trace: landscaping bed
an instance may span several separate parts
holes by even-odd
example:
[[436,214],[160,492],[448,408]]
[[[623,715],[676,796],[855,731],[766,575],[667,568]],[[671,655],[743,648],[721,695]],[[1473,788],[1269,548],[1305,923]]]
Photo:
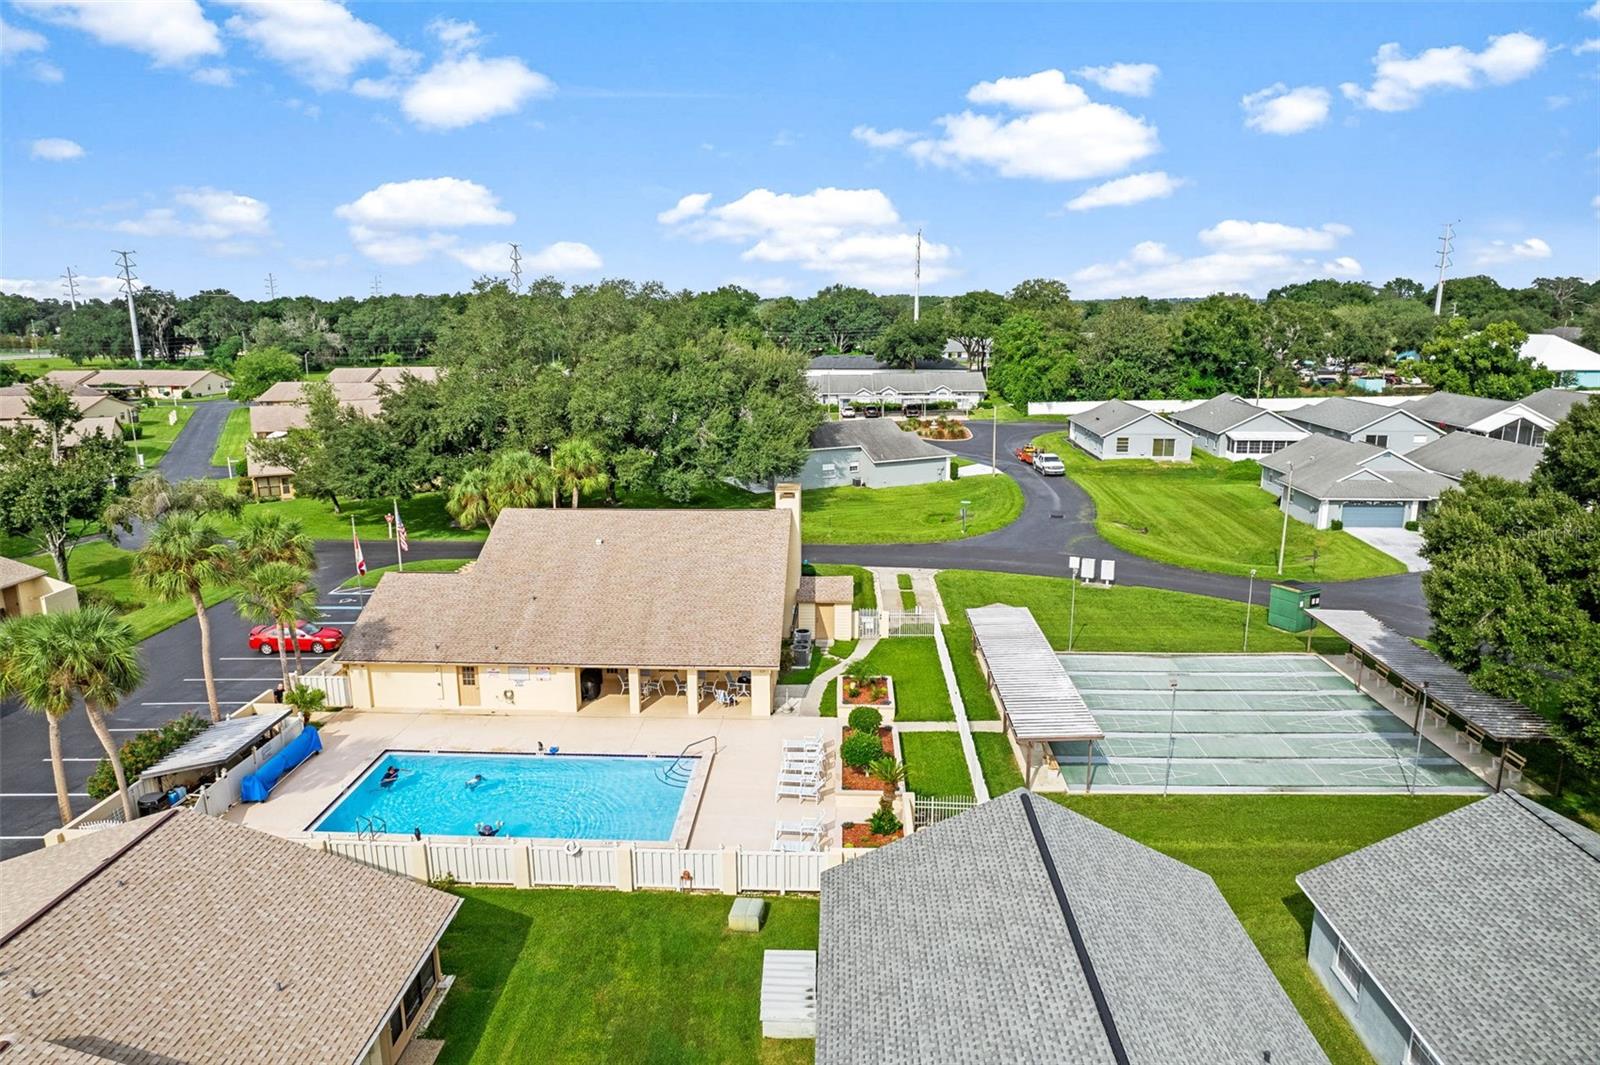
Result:
[[[882,784],[867,771],[848,764],[841,759],[841,787],[847,791],[871,792],[876,793],[882,791]],[[894,757],[893,730],[886,726],[876,729],[876,735],[882,752],[881,757]],[[854,735],[867,735],[848,728],[844,730],[840,746]]]
[[903,838],[904,834],[903,828],[891,834],[879,835],[873,832],[871,826],[865,822],[848,822],[841,826],[842,845],[846,847],[863,848],[876,848]]
[[860,661],[873,675],[886,675],[892,679],[895,721],[954,721],[954,714],[939,662],[934,639],[930,637],[893,637],[880,639],[871,652]]
[[914,432],[922,438],[932,440],[953,441],[966,440],[972,437],[971,431],[960,421],[948,417],[940,416],[931,418],[906,417],[900,424],[902,429]]

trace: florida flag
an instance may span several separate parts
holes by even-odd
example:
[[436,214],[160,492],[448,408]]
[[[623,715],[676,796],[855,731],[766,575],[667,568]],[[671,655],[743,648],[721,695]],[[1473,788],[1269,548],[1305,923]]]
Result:
[[352,534],[354,549],[356,568],[358,575],[362,575],[366,574],[368,568],[364,556],[359,537],[353,530]]

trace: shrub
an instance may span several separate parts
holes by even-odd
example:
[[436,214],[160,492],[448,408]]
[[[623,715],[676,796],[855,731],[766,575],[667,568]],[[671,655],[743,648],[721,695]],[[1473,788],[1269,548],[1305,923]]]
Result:
[[1335,519],[1330,522],[1330,530],[1335,531],[1340,531],[1345,527],[1341,519]]
[[254,482],[248,475],[241,475],[236,478],[236,492],[241,498],[248,499],[254,496]]
[[882,716],[879,711],[871,707],[864,706],[853,709],[850,713],[848,719],[849,728],[854,732],[876,734],[882,723]]
[[875,835],[885,836],[894,834],[902,829],[902,824],[891,808],[884,806],[879,806],[868,819],[868,824]]
[[1409,531],[1418,531],[1420,527],[1420,523],[1415,520],[1405,522],[1405,529]]
[[884,752],[881,741],[876,733],[860,732],[853,732],[840,743],[840,759],[847,765],[857,770],[863,770],[875,760],[883,757]]
[[[156,728],[136,734],[119,748],[119,757],[127,777],[131,780],[188,741],[210,727],[210,721],[191,713],[187,713]],[[98,801],[116,792],[115,777],[109,760],[102,758],[87,780],[86,789],[89,796]]]
[[80,604],[101,606],[118,613],[127,613],[139,609],[142,604],[125,599],[118,598],[115,594],[100,588],[79,588],[79,594]]

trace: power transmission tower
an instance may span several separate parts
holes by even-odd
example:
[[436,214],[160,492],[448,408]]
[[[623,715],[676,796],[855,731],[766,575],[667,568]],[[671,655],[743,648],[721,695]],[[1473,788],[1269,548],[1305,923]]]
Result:
[[375,274],[372,282],[371,291],[373,297],[381,297],[382,293],[381,274]]
[[920,270],[922,239],[922,231],[919,226],[916,236],[916,251],[914,283],[913,322],[920,321]]
[[1436,317],[1441,315],[1443,295],[1447,268],[1453,264],[1450,255],[1453,250],[1453,223],[1446,222],[1443,226],[1443,233],[1440,238],[1440,246],[1438,254],[1438,279],[1435,300],[1434,313]]
[[510,248],[512,291],[520,293],[521,285],[521,257],[519,244],[511,241]]
[[266,284],[269,300],[275,300],[277,295],[277,290],[275,278],[273,274],[269,272],[266,278]]
[[72,309],[76,311],[78,304],[78,290],[77,279],[72,269],[69,265],[63,278],[65,288]]
[[122,288],[125,296],[129,316],[135,361],[137,365],[142,367],[142,352],[134,301],[134,286],[136,279],[132,272],[135,264],[132,260],[133,251],[114,250],[118,257],[118,263],[122,280]]

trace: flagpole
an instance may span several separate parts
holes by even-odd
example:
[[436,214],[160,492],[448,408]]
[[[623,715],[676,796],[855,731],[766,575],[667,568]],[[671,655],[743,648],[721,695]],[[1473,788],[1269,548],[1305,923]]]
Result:
[[398,508],[397,499],[392,498],[393,513],[394,517],[393,530],[397,552],[398,571],[403,573],[403,552],[401,548],[400,519]]
[[350,516],[352,532],[352,538],[355,546],[356,576],[356,585],[358,589],[361,585],[361,555],[359,545],[359,540],[355,525],[355,521],[353,513]]

